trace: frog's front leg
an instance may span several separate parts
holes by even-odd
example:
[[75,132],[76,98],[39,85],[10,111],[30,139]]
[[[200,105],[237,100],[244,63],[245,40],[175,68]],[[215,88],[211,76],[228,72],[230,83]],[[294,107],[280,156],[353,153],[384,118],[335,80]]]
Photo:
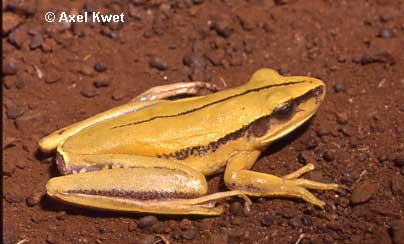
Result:
[[338,185],[318,182],[306,179],[298,179],[301,175],[314,169],[314,164],[309,164],[283,177],[278,177],[270,174],[255,172],[248,169],[252,166],[259,155],[258,151],[254,152],[241,152],[230,159],[226,167],[224,179],[228,188],[234,190],[239,190],[248,195],[255,196],[279,196],[300,198],[304,200],[320,207],[324,207],[325,203],[317,198],[310,192],[306,189],[331,190],[338,190]]
[[207,189],[207,183],[205,177],[199,172],[183,164],[165,159],[141,156],[121,154],[87,155],[69,155],[65,153],[64,158],[67,162],[61,163],[60,167],[71,167],[66,172],[72,169],[81,173],[58,177],[50,179],[46,186],[47,194],[57,199],[77,205],[109,210],[132,212],[142,212],[166,214],[183,214],[220,215],[224,210],[221,205],[216,205],[218,200],[237,195],[249,200],[243,193],[237,190],[206,195]]

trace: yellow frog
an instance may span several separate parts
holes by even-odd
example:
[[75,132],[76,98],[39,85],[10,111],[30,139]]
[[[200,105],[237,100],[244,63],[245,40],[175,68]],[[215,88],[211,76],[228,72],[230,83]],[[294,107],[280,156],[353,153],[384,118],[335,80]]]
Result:
[[[325,204],[306,189],[337,190],[338,184],[327,184],[298,178],[303,174],[314,169],[314,164],[308,164],[294,172],[281,177],[250,170],[261,153],[273,142],[291,132],[313,116],[325,95],[325,84],[320,80],[314,78],[301,76],[282,76],[272,69],[259,69],[248,82],[241,86],[216,92],[208,95],[169,100],[163,99],[181,94],[197,94],[201,88],[216,90],[214,85],[202,82],[177,83],[153,88],[138,96],[135,100],[59,130],[44,138],[38,143],[43,151],[51,151],[57,148],[57,165],[63,176],[50,179],[46,186],[49,196],[77,205],[109,210],[166,214],[220,215],[224,209],[219,200],[236,195],[241,196],[250,204],[249,196],[283,196],[300,198],[322,208]],[[207,195],[207,181],[204,177],[224,171],[224,182],[230,190]]]

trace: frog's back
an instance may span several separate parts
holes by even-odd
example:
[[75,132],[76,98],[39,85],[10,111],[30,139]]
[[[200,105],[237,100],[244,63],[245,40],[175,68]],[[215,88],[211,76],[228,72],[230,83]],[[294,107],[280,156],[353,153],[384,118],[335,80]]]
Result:
[[238,130],[265,113],[264,99],[255,92],[246,93],[246,88],[242,86],[206,96],[169,101],[134,112],[123,115],[118,118],[103,121],[87,128],[67,140],[63,146],[65,151],[74,146],[75,153],[117,153],[153,156],[167,154],[189,147],[203,146],[212,142],[217,141],[229,134]]

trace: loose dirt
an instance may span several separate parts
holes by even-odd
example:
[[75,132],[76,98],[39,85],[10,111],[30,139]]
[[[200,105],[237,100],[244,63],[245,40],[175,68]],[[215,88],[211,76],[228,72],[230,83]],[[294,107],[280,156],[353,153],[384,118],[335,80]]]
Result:
[[[87,1],[32,1],[4,0],[3,5],[3,74],[3,243],[162,243],[166,240],[175,243],[404,243],[404,13],[404,2],[399,0],[339,1],[324,0],[242,1],[209,1],[205,0],[165,1],[121,0]],[[274,68],[284,75],[307,75],[320,78],[327,83],[327,96],[315,117],[309,123],[275,144],[256,163],[254,170],[280,175],[286,174],[311,161],[318,168],[304,177],[326,182],[336,182],[347,187],[340,192],[314,191],[315,195],[328,203],[324,211],[299,200],[257,198],[249,212],[244,211],[238,199],[229,200],[228,211],[223,216],[207,218],[139,215],[110,213],[73,207],[43,196],[43,187],[49,179],[59,175],[54,164],[54,154],[44,155],[38,151],[37,140],[57,129],[123,103],[150,87],[179,81],[204,80],[222,87],[232,87],[246,82],[255,70],[264,67]],[[49,11],[73,13],[94,12],[125,14],[125,22],[112,24],[88,23],[46,23],[43,16]],[[210,192],[225,190],[221,174],[209,178]]]

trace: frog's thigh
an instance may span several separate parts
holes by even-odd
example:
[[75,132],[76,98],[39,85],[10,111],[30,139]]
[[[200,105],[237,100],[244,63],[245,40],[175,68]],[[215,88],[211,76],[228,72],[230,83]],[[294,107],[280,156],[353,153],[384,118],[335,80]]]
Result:
[[196,81],[192,82],[182,82],[159,86],[153,87],[139,95],[134,98],[133,101],[142,101],[151,100],[162,99],[174,96],[186,94],[191,95],[196,95],[202,88],[207,89],[214,92],[218,90],[217,86],[211,83]]
[[[159,213],[166,214],[186,214],[217,215],[223,212],[223,206],[216,206],[216,201],[226,197],[237,195],[244,195],[239,191],[231,191],[203,196],[207,191],[207,183],[204,175],[191,168],[173,161],[162,159],[120,154],[122,155],[87,155],[80,158],[88,162],[92,161],[111,160],[115,162],[112,168],[102,169],[97,171],[85,172],[86,168],[81,168],[82,173],[53,178],[46,185],[48,195],[73,204],[95,208],[118,211]],[[127,161],[131,161],[130,166]],[[92,170],[96,168],[87,168]]]
[[224,179],[228,188],[235,190],[240,190],[248,195],[257,196],[276,196],[295,197],[303,199],[306,201],[318,206],[322,207],[326,204],[317,198],[305,188],[311,189],[330,190],[338,190],[338,184],[330,184],[322,183],[305,179],[296,179],[303,174],[314,169],[314,164],[309,164],[288,175],[282,177],[278,177],[270,174],[256,172],[248,170],[252,165],[251,156],[247,153],[240,153],[232,158],[226,167]]

